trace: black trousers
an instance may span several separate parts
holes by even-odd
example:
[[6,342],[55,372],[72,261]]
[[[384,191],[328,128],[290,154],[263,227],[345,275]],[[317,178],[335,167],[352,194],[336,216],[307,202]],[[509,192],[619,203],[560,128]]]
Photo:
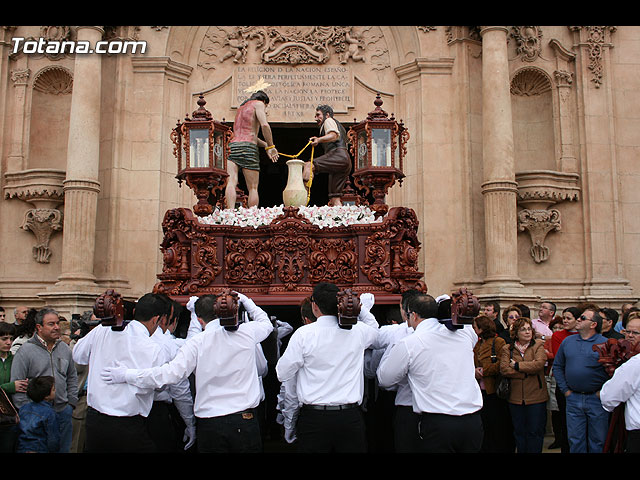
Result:
[[367,447],[365,421],[362,412],[359,407],[342,410],[316,410],[303,406],[300,411],[297,422],[296,431],[298,442],[298,452],[305,453],[367,453]]
[[412,406],[405,406],[399,405],[395,407],[394,418],[394,445],[396,453],[414,453],[420,451],[420,443],[421,441],[419,431],[419,415],[413,411]]
[[628,430],[627,432],[625,453],[640,453],[640,430]]
[[476,453],[480,451],[483,439],[483,430],[482,421],[479,411],[471,414],[458,416],[429,413],[421,413],[420,418],[421,452],[428,453]]
[[163,453],[174,452],[178,451],[178,443],[177,434],[172,416],[171,405],[162,401],[154,401],[152,408],[146,421],[149,434],[156,446],[157,451]]
[[104,414],[88,406],[85,424],[85,453],[152,453],[157,451],[154,443],[148,434],[146,419],[139,415],[127,417],[117,417]]
[[262,453],[262,445],[261,432],[256,409],[250,409],[245,411],[216,417],[202,418],[196,418],[196,432],[198,449],[198,453]]

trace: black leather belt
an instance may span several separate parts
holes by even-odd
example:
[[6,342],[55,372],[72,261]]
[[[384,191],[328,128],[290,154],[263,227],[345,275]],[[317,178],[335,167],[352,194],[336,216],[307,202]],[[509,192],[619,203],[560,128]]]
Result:
[[317,410],[332,411],[345,410],[359,407],[358,403],[350,403],[352,404],[332,405],[322,405],[304,404],[301,408]]

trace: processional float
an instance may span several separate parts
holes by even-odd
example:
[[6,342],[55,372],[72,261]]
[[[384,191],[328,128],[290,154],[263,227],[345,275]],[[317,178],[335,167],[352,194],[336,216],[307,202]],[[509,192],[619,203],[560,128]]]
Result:
[[[175,208],[167,211],[162,222],[163,238],[160,247],[163,258],[163,266],[154,290],[184,304],[191,297],[210,293],[219,294],[233,290],[247,294],[261,305],[297,305],[310,294],[317,283],[325,281],[356,293],[373,292],[378,304],[397,304],[401,292],[410,289],[427,290],[417,263],[421,246],[418,237],[418,220],[414,210],[404,207],[388,207],[384,196],[397,180],[400,184],[404,176],[402,170],[409,134],[404,126],[381,109],[382,101],[377,95],[374,110],[361,122],[349,129],[350,151],[354,160],[353,181],[359,192],[349,186],[343,198],[343,207],[309,207],[307,191],[283,195],[286,204],[270,208],[248,208],[224,209],[224,192],[227,180],[226,165],[232,133],[230,126],[215,120],[206,107],[204,98],[200,94],[197,110],[176,125],[171,134],[178,169],[176,178],[192,189],[198,201],[192,208]],[[288,189],[305,188],[293,169],[301,171],[299,157],[287,161],[290,171]]]

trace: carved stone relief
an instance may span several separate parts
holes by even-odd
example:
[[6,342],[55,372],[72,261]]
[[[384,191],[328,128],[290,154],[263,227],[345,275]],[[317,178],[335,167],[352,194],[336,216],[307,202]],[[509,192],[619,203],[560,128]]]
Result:
[[339,63],[360,62],[370,63],[373,69],[389,68],[388,51],[382,41],[383,37],[378,27],[318,26],[301,27],[295,26],[238,26],[236,27],[210,27],[205,35],[200,51],[198,66],[205,69],[215,69],[217,63],[231,62],[241,64],[246,63],[250,54],[254,52],[259,55],[259,63],[275,65],[315,65],[328,63],[337,57]]
[[612,46],[607,40],[608,34],[616,31],[616,27],[610,26],[569,26],[572,31],[580,33],[582,37],[581,41],[587,44],[589,57],[588,68],[592,73],[591,81],[595,84],[595,88],[600,88],[603,81],[603,53],[606,47]]
[[69,94],[72,92],[73,82],[73,78],[70,72],[65,68],[53,65],[44,68],[35,76],[33,86],[34,90],[47,94],[60,95]]
[[550,250],[544,243],[547,235],[552,231],[559,231],[561,227],[561,215],[559,210],[550,207],[560,202],[567,201],[579,201],[578,175],[551,171],[528,171],[515,174],[518,185],[518,191],[517,200],[519,205],[524,208],[518,213],[518,231],[528,231],[531,239],[530,253],[535,263],[542,263],[549,258]]
[[516,53],[518,54],[522,61],[531,62],[535,61],[540,56],[542,45],[542,31],[540,27],[536,26],[513,26],[512,29],[511,35],[516,41]]
[[49,248],[49,241],[54,232],[62,231],[63,225],[63,214],[58,210],[58,206],[64,202],[63,183],[65,176],[65,172],[61,170],[47,169],[34,170],[5,173],[5,180],[4,195],[6,199],[16,198],[29,203],[35,207],[26,211],[23,221],[19,228],[32,232],[36,238],[36,244],[32,247],[33,258],[39,263],[48,263],[52,253]]

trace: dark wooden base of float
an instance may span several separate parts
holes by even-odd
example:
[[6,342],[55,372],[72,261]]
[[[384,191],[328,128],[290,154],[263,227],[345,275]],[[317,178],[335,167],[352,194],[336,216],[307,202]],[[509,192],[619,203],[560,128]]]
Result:
[[320,228],[298,213],[298,207],[285,207],[282,214],[269,224],[257,228],[207,224],[200,222],[190,209],[180,208],[167,211],[162,224],[164,237],[160,247],[163,254],[163,269],[153,290],[165,294],[184,304],[192,296],[214,293],[230,288],[248,295],[260,305],[298,305],[304,297],[309,296],[317,283],[325,281],[360,293],[369,292],[375,295],[377,304],[397,304],[402,292],[414,288],[426,291],[426,286],[418,269],[418,255],[421,243],[417,240],[418,222],[414,210],[402,207],[391,208],[381,222],[326,228]]

